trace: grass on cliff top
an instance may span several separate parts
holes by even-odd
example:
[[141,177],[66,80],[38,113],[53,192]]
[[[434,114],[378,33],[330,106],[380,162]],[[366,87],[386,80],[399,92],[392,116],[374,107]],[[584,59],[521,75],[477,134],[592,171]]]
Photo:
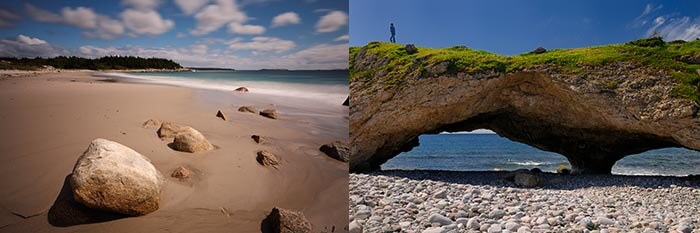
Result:
[[[659,38],[648,38],[621,44],[569,49],[554,49],[541,54],[526,53],[512,56],[504,56],[484,51],[471,49],[464,46],[458,46],[447,48],[432,48],[418,47],[418,53],[407,55],[403,45],[391,43],[371,42],[363,47],[350,47],[350,79],[371,77],[374,72],[385,71],[384,79],[385,87],[389,88],[400,83],[403,78],[412,76],[406,72],[424,72],[431,66],[448,61],[446,74],[455,74],[461,72],[472,74],[488,71],[505,72],[513,72],[543,65],[556,69],[561,73],[578,74],[584,72],[584,67],[604,66],[608,62],[632,62],[658,69],[668,70],[674,78],[678,80],[679,84],[673,94],[700,101],[700,94],[697,89],[700,77],[696,70],[700,69],[700,65],[682,62],[678,59],[683,55],[700,56],[700,40],[685,42],[677,41],[665,42]],[[367,53],[375,54],[379,57],[389,58],[390,62],[386,65],[370,71],[359,71],[354,69],[354,57],[362,48]]]

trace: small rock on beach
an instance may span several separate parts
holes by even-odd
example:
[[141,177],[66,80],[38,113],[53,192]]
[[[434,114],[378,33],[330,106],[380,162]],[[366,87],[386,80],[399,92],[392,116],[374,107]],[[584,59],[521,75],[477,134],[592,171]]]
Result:
[[277,113],[275,109],[266,109],[262,111],[259,114],[262,116],[273,119],[277,119],[278,118]]
[[270,152],[265,150],[262,150],[257,152],[257,156],[256,158],[257,162],[266,167],[271,167],[276,168],[280,164],[278,159],[274,154]]
[[240,112],[244,112],[255,113],[257,112],[257,109],[255,107],[251,106],[242,106],[238,108],[239,113]]

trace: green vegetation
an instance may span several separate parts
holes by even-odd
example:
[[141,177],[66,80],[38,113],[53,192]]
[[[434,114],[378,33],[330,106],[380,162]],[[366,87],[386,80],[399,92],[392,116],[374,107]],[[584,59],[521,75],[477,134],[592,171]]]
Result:
[[70,56],[72,57],[59,56],[52,58],[12,58],[4,57],[0,58],[0,69],[8,69],[31,70],[41,69],[45,66],[50,66],[59,69],[79,69],[102,70],[115,69],[113,70],[130,69],[175,69],[182,68],[181,65],[171,60],[158,58],[145,58],[130,56],[108,56],[94,59]]
[[[471,49],[464,46],[457,46],[449,48],[430,48],[418,47],[418,53],[408,55],[401,44],[372,42],[363,47],[350,47],[350,80],[369,78],[375,73],[382,72],[381,78],[386,88],[392,87],[400,83],[405,78],[425,74],[431,67],[447,64],[447,70],[442,74],[454,74],[462,72],[470,74],[482,73],[488,71],[507,73],[545,66],[549,69],[566,74],[582,74],[587,67],[595,67],[604,66],[612,62],[629,62],[655,69],[670,71],[679,84],[673,93],[678,96],[700,101],[700,94],[696,88],[700,81],[700,75],[696,70],[700,69],[700,65],[683,62],[680,57],[685,56],[700,57],[700,40],[681,42],[666,43],[660,38],[648,38],[621,44],[570,49],[554,49],[541,54],[526,53],[512,56],[505,56],[483,51]],[[386,59],[386,64],[371,71],[359,71],[354,68],[354,58],[361,50],[368,54],[377,54],[376,60]],[[611,88],[618,87],[616,83],[607,85]]]

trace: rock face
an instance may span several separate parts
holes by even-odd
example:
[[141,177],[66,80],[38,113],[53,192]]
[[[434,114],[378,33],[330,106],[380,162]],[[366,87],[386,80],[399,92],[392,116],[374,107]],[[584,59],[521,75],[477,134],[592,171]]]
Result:
[[224,114],[219,110],[216,115],[216,117],[218,117],[224,120],[225,122],[226,120],[226,118]]
[[303,213],[285,209],[274,207],[271,212],[263,222],[263,225],[265,225],[274,233],[308,233],[312,232],[312,227],[310,223],[306,219]]
[[264,150],[257,152],[257,156],[256,158],[257,162],[266,167],[270,167],[277,168],[279,164],[279,160],[278,159],[275,155],[268,151]]
[[184,126],[186,127],[182,127],[175,137],[172,145],[173,149],[184,152],[189,152],[191,153],[208,151],[214,149],[214,148],[201,133],[193,128]]
[[184,127],[170,122],[163,122],[157,132],[158,136],[162,139],[167,138],[171,138],[175,137],[182,129]]
[[259,114],[265,117],[273,119],[277,119],[278,118],[277,113],[275,109],[266,109],[262,111]]
[[318,149],[330,157],[337,160],[344,162],[349,162],[350,152],[349,146],[345,143],[341,141],[335,141],[335,142],[323,145]]
[[249,90],[245,87],[238,87],[240,88],[236,88],[234,91],[240,92],[243,93],[249,92]]
[[103,139],[96,139],[90,144],[85,152],[77,161],[70,181],[73,194],[75,200],[91,208],[110,211],[133,216],[144,215],[159,209],[161,175],[146,157],[127,147],[118,143]]
[[239,112],[243,112],[256,113],[257,111],[255,107],[249,106],[241,106],[238,110]]
[[[491,71],[473,74],[456,70],[443,69],[409,73],[394,85],[388,85],[383,78],[386,73],[382,68],[390,63],[380,54],[372,54],[361,48],[351,58],[351,70],[372,75],[352,79],[350,86],[353,104],[350,108],[350,139],[351,149],[350,170],[354,172],[367,172],[379,169],[380,165],[400,153],[419,145],[418,136],[426,134],[490,129],[502,136],[547,151],[559,153],[566,157],[572,166],[572,173],[609,173],[615,162],[628,155],[665,147],[683,147],[700,151],[700,119],[698,115],[698,104],[689,99],[674,96],[672,93],[677,84],[668,71],[655,69],[630,63],[612,62],[596,67],[580,67],[584,71],[578,74],[562,73],[545,65],[510,73]],[[611,82],[616,82],[614,90],[608,87]]]

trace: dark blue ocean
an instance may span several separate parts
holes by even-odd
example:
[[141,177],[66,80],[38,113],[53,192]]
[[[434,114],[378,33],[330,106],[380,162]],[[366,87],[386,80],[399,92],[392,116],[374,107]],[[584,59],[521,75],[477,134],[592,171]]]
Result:
[[[522,168],[532,168],[537,167],[543,170],[552,172],[560,165],[569,165],[565,157],[556,153],[546,152],[521,143],[512,141],[494,134],[437,134],[419,136],[420,145],[411,151],[400,154],[382,165],[382,169],[424,169],[439,170],[474,171],[512,170]],[[617,162],[613,169],[613,174],[640,175],[677,175],[700,174],[700,152],[679,148],[665,148],[645,152],[640,154],[628,156]]]

